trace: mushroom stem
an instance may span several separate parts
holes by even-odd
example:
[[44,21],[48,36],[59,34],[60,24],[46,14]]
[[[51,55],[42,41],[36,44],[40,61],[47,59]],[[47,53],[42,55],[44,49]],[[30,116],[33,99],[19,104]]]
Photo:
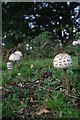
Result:
[[17,63],[17,69],[19,66],[19,64],[17,60],[16,65]]
[[9,75],[11,79],[11,70],[9,68]]
[[68,94],[70,94],[70,83],[68,79],[67,78],[67,69],[64,69],[64,79],[66,83],[66,89]]

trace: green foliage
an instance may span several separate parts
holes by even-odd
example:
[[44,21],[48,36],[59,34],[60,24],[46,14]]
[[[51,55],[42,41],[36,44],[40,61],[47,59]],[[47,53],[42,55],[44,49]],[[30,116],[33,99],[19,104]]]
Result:
[[2,63],[2,70],[6,70],[7,68],[7,67],[6,63]]
[[57,114],[57,116],[55,117],[60,118],[65,118],[63,117],[68,118],[77,118],[78,117],[78,113],[75,107],[74,109],[74,106],[69,104],[70,103],[66,103],[65,98],[65,97],[62,93],[56,92],[55,92],[51,95],[53,95],[52,98],[50,98],[46,99],[45,104],[50,108],[54,110]]
[[77,46],[69,45],[67,45],[66,48],[66,52],[70,54],[71,55],[76,56],[77,54]]
[[23,65],[20,70],[21,74],[22,72],[24,77],[28,77],[31,76],[32,72],[32,71],[30,67],[31,66]]
[[75,88],[77,95],[78,96],[80,96],[80,90],[79,92],[80,82],[80,69],[78,68],[76,68],[74,69],[73,70],[72,83],[73,88]]
[[[51,34],[52,33],[45,31],[47,32],[43,32],[39,34],[39,35],[34,38],[30,40],[33,48],[31,56],[32,55],[34,57],[40,58],[41,56],[41,58],[48,57],[48,58],[53,56],[54,47],[52,46],[55,44],[52,44],[52,38],[53,38]],[[51,53],[51,51],[52,51],[52,52]]]
[[[33,113],[38,112],[36,107],[38,107],[40,109],[44,108],[46,106],[51,111],[52,111],[55,118],[68,118],[66,117],[73,118],[78,118],[79,116],[79,111],[77,107],[77,104],[73,98],[69,99],[70,98],[66,98],[65,93],[60,91],[60,89],[61,89],[65,90],[65,86],[63,84],[63,70],[60,70],[53,67],[52,63],[52,59],[45,59],[31,60],[33,59],[25,60],[25,59],[21,61],[19,67],[15,66],[17,65],[15,63],[12,70],[12,75],[10,78],[9,73],[7,70],[7,68],[3,69],[3,87],[5,88],[3,92],[3,102],[2,100],[3,106],[3,116],[4,120],[6,118],[15,117],[15,119],[18,115],[18,113],[21,109],[26,110],[27,107],[29,107],[30,111]],[[74,75],[74,71],[71,70],[73,69],[68,69],[68,76],[71,81],[71,85],[75,90],[77,86],[78,93],[79,91],[79,82],[76,86],[73,81],[77,80],[77,71]],[[41,76],[43,70],[51,70],[52,72],[52,77],[48,77],[47,79],[43,79]],[[76,58],[73,57],[73,63],[75,64],[75,68],[77,65]],[[38,116],[36,115],[35,119],[38,117],[43,119],[45,117],[43,113],[42,115]],[[71,94],[77,97],[76,91],[74,93],[72,88]],[[32,70],[30,67],[31,64],[34,64],[34,68]],[[21,74],[21,76],[18,76],[19,71]],[[26,86],[24,87],[18,86],[20,85]],[[73,77],[76,76],[76,78]],[[35,115],[31,114],[34,116],[35,116]],[[6,90],[6,95],[5,93]],[[34,72],[34,76],[33,74]],[[30,98],[30,102],[29,100]],[[5,67],[5,64],[4,65]],[[75,102],[72,102],[73,101]]]

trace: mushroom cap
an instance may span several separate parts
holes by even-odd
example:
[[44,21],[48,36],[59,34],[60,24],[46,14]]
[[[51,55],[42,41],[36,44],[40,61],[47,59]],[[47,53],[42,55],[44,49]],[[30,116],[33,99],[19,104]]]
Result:
[[15,61],[19,61],[20,60],[20,56],[15,53],[14,53],[9,56],[9,60],[14,62]]
[[7,62],[7,65],[12,65],[12,62]]
[[72,66],[72,60],[69,54],[65,53],[60,53],[56,55],[53,61],[53,66],[56,68],[66,69]]
[[21,57],[22,57],[22,55],[21,51],[16,51],[15,53]]
[[7,67],[8,69],[12,69],[12,62],[7,62]]
[[34,68],[34,64],[31,64],[30,67],[32,70]]

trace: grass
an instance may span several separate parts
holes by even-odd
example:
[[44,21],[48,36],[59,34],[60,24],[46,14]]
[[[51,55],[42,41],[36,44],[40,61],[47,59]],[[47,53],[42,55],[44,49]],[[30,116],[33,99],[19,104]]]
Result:
[[[12,119],[12,117],[16,118],[17,117],[21,117],[21,115],[28,117],[28,115],[25,115],[25,111],[28,110],[26,114],[30,114],[33,119],[43,119],[47,117],[48,120],[49,116],[51,118],[78,118],[80,117],[79,113],[80,109],[78,106],[77,100],[77,96],[75,90],[75,86],[73,89],[72,87],[71,96],[75,96],[74,97],[70,97],[66,95],[65,91],[65,87],[63,84],[63,71],[55,68],[53,66],[53,59],[42,59],[34,60],[30,59],[28,60],[24,60],[20,61],[20,64],[18,68],[17,69],[16,64],[14,64],[11,77],[10,78],[9,73],[6,67],[6,63],[3,63],[2,67],[3,69],[3,92],[3,118],[4,120],[8,119]],[[73,61],[73,67],[69,69],[68,70],[68,77],[71,81],[71,85],[73,85],[73,83],[72,79],[73,73],[72,69],[74,69],[78,67],[77,61],[77,57],[72,57]],[[52,71],[52,77],[50,76],[47,78],[42,78],[43,70],[48,70]],[[42,113],[39,115],[35,114],[37,113],[41,110],[43,109],[41,108],[45,108],[49,110],[50,111],[49,115],[46,113]],[[30,65],[33,64],[35,65],[34,69],[32,69],[31,70]],[[18,73],[22,73],[21,74],[19,77]]]

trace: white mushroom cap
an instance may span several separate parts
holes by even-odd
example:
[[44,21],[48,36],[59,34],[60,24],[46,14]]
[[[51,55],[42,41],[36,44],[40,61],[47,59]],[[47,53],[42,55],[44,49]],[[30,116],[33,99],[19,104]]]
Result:
[[14,62],[15,61],[19,61],[20,60],[20,56],[14,53],[9,56],[9,60]]
[[21,76],[21,73],[18,73],[18,76]]
[[22,57],[22,55],[21,51],[16,51],[15,53],[21,57]]
[[12,62],[7,62],[7,67],[9,70],[12,69]]
[[68,68],[72,66],[72,60],[69,54],[65,53],[60,53],[56,55],[53,61],[53,64],[55,68],[59,68],[64,69]]
[[32,69],[34,69],[35,65],[34,67],[34,64],[31,64],[30,67]]

